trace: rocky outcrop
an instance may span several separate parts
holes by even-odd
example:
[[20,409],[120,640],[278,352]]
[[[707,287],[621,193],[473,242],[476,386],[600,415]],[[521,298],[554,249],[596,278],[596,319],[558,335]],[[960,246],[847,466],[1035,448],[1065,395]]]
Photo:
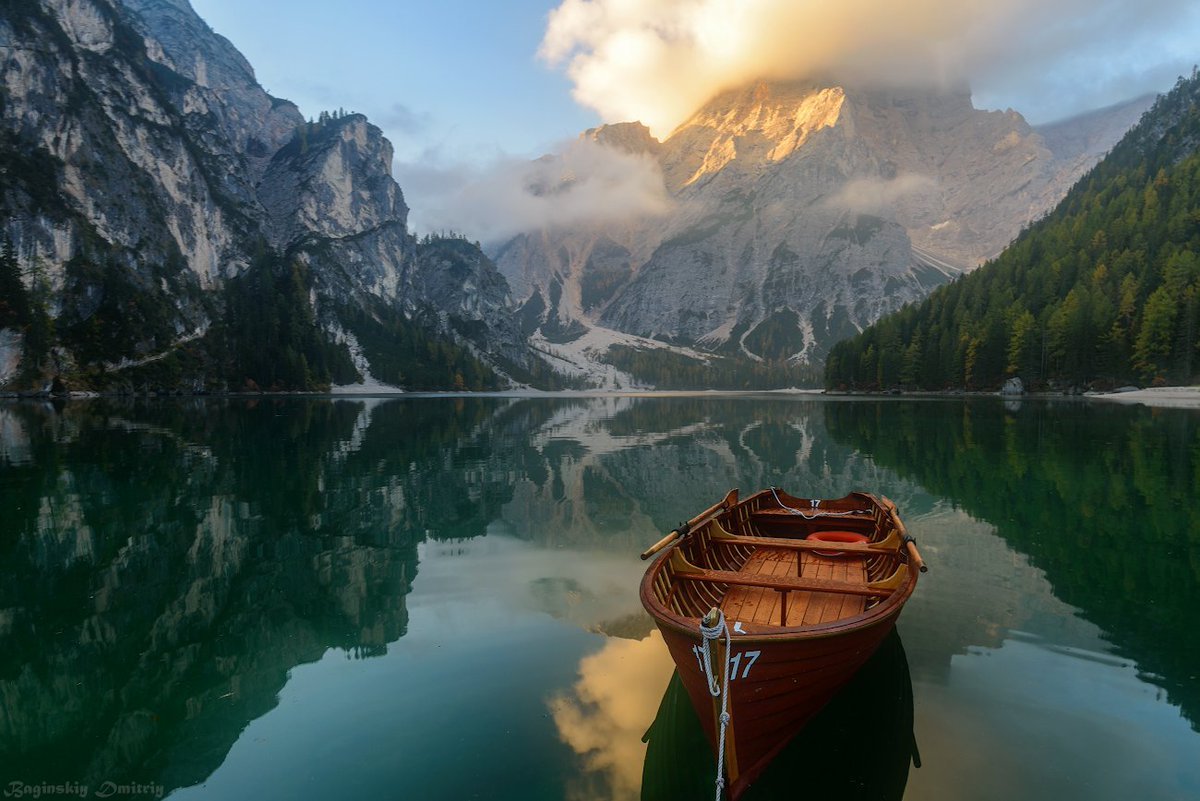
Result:
[[1005,381],[1004,385],[1000,388],[1000,394],[1006,396],[1020,396],[1025,394],[1025,387],[1023,382],[1020,377],[1015,376]]
[[245,222],[233,206],[220,203],[198,151],[176,132],[183,127],[159,86],[175,74],[145,57],[144,42],[117,8],[106,2],[50,0],[9,6],[0,20],[0,36],[10,43],[3,69],[3,151],[8,173],[3,200],[3,226],[27,269],[39,264],[52,287],[60,292],[78,278],[68,266],[97,240],[107,246],[110,260],[126,269],[134,284],[155,284],[154,267],[164,267],[170,294],[178,300],[177,333],[199,324],[204,316],[190,290],[216,281],[223,264],[236,271],[235,243]]
[[[352,115],[326,120],[315,126],[306,126],[273,156],[258,187],[258,196],[269,217],[268,238],[275,247],[285,248],[307,238],[337,240],[365,234],[390,225],[405,233],[408,209],[399,187],[391,178],[392,147],[381,132],[361,115]],[[398,255],[402,258],[412,255],[410,243]]]
[[1050,208],[1132,121],[1140,102],[1037,132],[1017,113],[976,111],[967,89],[887,91],[821,82],[758,83],[717,96],[660,143],[642,125],[627,123],[587,131],[583,136],[610,147],[655,157],[676,207],[664,218],[525,234],[499,248],[497,261],[520,297],[541,298],[543,330],[598,325],[635,335],[761,359],[821,360],[832,343],[998,253],[1025,224]]

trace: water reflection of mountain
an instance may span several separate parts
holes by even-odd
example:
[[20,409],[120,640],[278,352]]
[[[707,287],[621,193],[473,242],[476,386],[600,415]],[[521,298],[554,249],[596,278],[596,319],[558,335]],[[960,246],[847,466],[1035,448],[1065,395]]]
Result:
[[1150,411],[1139,407],[1077,404],[1028,404],[1007,412],[996,403],[833,403],[825,407],[825,422],[835,438],[869,454],[875,461],[951,500],[971,514],[994,524],[1000,536],[1044,572],[1056,595],[1102,629],[1120,654],[1137,662],[1146,679],[1162,687],[1195,728],[1200,730],[1200,685],[1196,681],[1196,665],[1200,663],[1200,631],[1193,625],[1194,610],[1200,606],[1200,510],[1194,501],[1200,493],[1200,417],[1183,410]]
[[403,598],[416,567],[416,541],[408,530],[384,525],[370,513],[352,520],[353,499],[382,489],[371,475],[348,476],[335,487],[323,486],[338,445],[353,440],[361,406],[344,404],[267,404],[234,409],[203,404],[132,407],[72,403],[61,413],[24,405],[3,409],[9,428],[20,429],[28,445],[21,458],[2,466],[6,512],[0,526],[0,748],[24,781],[156,781],[170,788],[202,780],[216,767],[245,724],[273,707],[290,669],[338,646],[361,656],[378,652],[403,634],[407,619]]
[[751,398],[605,398],[588,405],[564,408],[531,434],[530,444],[542,453],[550,480],[519,482],[503,515],[519,532],[567,538],[557,544],[588,543],[639,550],[667,530],[719,499],[731,486],[751,490],[774,484],[825,497],[838,497],[853,489],[872,487],[907,502],[906,510],[928,510],[933,500],[914,485],[834,442],[823,426],[823,402],[755,397]]
[[[21,781],[157,781],[168,789],[202,781],[219,765],[248,722],[272,709],[291,669],[337,647],[361,658],[382,653],[407,630],[406,596],[418,572],[418,543],[477,539],[500,521],[512,535],[542,548],[627,554],[635,577],[639,549],[728,489],[778,483],[832,496],[883,481],[892,496],[909,497],[915,488],[833,442],[821,423],[820,403],[724,399],[412,399],[391,402],[288,399],[69,403],[64,408],[26,404],[0,405],[0,483],[5,505],[0,534],[0,765],[21,765]],[[554,574],[531,578],[529,593],[550,614],[571,619],[574,596],[590,591]],[[598,630],[642,636],[647,629],[632,591],[629,609],[618,609]]]
[[391,403],[273,400],[154,403],[11,404],[0,407],[0,478],[6,510],[0,521],[0,756],[6,777],[19,765],[22,781],[157,781],[168,789],[201,781],[221,762],[245,725],[273,707],[292,667],[318,659],[331,646],[361,657],[384,652],[407,628],[405,597],[416,575],[418,542],[482,536],[521,480],[547,486],[552,465],[566,458],[528,448],[529,435],[572,404],[516,404],[492,399],[436,400]]

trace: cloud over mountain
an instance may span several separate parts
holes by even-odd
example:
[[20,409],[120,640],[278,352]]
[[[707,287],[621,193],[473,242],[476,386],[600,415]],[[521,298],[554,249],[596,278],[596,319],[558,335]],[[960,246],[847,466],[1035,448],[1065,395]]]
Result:
[[521,232],[563,226],[612,222],[665,214],[672,206],[658,163],[650,156],[629,153],[583,138],[560,145],[554,154],[535,160],[503,158],[482,167],[462,165],[440,166],[431,162],[397,164],[397,173],[407,190],[421,195],[423,207],[413,213],[414,227],[426,231],[457,229],[486,243],[497,243]]
[[760,78],[775,79],[828,75],[837,80],[916,85],[971,82],[986,99],[1027,98],[1021,108],[1035,118],[1062,116],[1164,86],[1196,57],[1193,36],[1200,8],[1193,0],[1057,0],[1053,4],[1032,0],[640,0],[564,0],[550,15],[540,54],[548,63],[565,67],[578,102],[595,109],[608,121],[641,120],[661,138],[716,92]]

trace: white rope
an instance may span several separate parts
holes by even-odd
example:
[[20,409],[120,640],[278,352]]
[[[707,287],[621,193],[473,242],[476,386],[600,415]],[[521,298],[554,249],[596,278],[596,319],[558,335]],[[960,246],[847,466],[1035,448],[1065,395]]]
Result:
[[775,486],[770,489],[775,500],[781,508],[788,511],[794,515],[798,515],[809,520],[821,517],[835,517],[848,516],[859,514],[859,510],[851,510],[839,512],[817,511],[820,500],[815,500],[811,501],[814,512],[810,515],[805,513],[802,510],[787,506],[781,500],[777,494]]
[[[731,636],[722,611],[717,608],[718,616],[717,622],[711,627],[707,627],[701,620],[700,631],[703,638],[702,649],[704,671],[710,693],[714,697],[720,697],[720,708],[718,742],[718,755],[716,779],[716,801],[722,800],[725,781],[724,768],[727,726],[732,718],[728,710],[728,694],[731,654]],[[711,666],[713,660],[709,644],[724,634],[726,651],[723,666],[723,681],[719,682],[712,674]]]

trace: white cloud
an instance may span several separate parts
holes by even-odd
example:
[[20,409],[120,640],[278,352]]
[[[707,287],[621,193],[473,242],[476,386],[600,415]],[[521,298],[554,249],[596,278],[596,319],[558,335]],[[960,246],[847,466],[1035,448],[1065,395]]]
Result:
[[588,223],[602,224],[669,212],[671,205],[659,166],[650,156],[631,154],[598,144],[591,139],[580,139],[563,145],[553,154],[534,161],[503,157],[486,166],[440,165],[434,153],[416,163],[397,164],[396,173],[413,207],[412,228],[418,231],[455,230],[486,243],[497,243],[523,232]]
[[933,179],[927,176],[914,173],[903,173],[890,180],[875,178],[865,178],[849,181],[834,195],[825,201],[826,206],[861,213],[878,214],[888,212],[902,199],[912,195],[926,194],[936,190],[937,184]]
[[966,79],[992,101],[1026,97],[1049,117],[1100,105],[1165,85],[1144,83],[1187,68],[1199,55],[1200,5],[1193,0],[949,0],[564,0],[550,15],[540,54],[550,64],[563,66],[573,82],[576,101],[597,110],[607,122],[641,120],[661,138],[717,92],[754,80],[832,75],[840,80],[921,84],[958,83]]

